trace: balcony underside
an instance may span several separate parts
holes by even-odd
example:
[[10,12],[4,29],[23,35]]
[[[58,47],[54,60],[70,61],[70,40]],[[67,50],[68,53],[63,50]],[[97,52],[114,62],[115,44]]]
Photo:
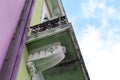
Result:
[[[73,40],[70,33],[72,27],[71,24],[67,24],[67,26],[63,25],[64,26],[66,26],[62,28],[56,27],[56,29],[52,32],[48,30],[47,30],[44,32],[42,32],[46,34],[39,33],[36,37],[36,35],[32,35],[34,36],[28,38],[27,45],[27,49],[28,47],[29,54],[33,53],[33,52],[38,50],[44,46],[49,45],[56,42],[60,42],[61,44],[61,46],[65,46],[66,50],[65,57],[62,62],[61,62],[55,66],[49,69],[42,72],[43,76],[44,76],[45,80],[64,80],[62,79],[67,80],[85,80],[85,78],[83,70],[81,66],[81,63],[79,58],[78,60],[77,52],[75,48],[76,45],[74,45]],[[38,71],[38,74],[41,75],[41,71]]]
[[81,69],[79,61],[75,61],[77,62],[74,62],[70,64],[66,64],[57,66],[43,72],[44,78],[46,80],[85,80],[85,78],[83,74],[82,67]]
[[61,43],[61,45],[66,47],[66,54],[65,52],[66,57],[64,61],[63,62],[72,60],[77,59],[77,57],[74,44],[73,43],[70,33],[69,28],[62,31],[58,30],[59,31],[52,34],[54,35],[50,34],[50,35],[45,34],[48,35],[43,38],[38,37],[40,36],[39,34],[39,36],[34,38],[34,40],[32,39],[31,38],[32,42],[28,40],[30,43],[27,43],[27,47],[29,52],[30,53],[37,50],[38,49],[39,49],[44,46],[48,45],[52,43],[59,42]]

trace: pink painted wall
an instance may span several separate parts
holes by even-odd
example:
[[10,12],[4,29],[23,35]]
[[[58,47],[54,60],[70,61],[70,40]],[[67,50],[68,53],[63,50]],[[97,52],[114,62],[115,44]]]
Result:
[[15,31],[20,17],[22,10],[24,6],[24,4],[26,0],[0,0],[0,71],[5,57],[7,53],[8,48],[11,41],[13,35]]

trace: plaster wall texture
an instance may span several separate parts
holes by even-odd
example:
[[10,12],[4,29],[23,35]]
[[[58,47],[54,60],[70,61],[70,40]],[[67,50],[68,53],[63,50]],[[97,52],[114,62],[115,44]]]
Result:
[[15,33],[18,23],[20,16],[24,6],[24,4],[26,0],[0,0],[0,71],[2,66],[2,65],[4,61],[6,55],[11,41],[14,33]]

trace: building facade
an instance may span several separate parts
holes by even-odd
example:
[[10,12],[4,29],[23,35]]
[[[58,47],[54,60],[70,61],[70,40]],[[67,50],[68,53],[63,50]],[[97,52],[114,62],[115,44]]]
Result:
[[[2,65],[1,71],[0,74],[0,79],[5,80],[90,80],[87,70],[85,66],[83,58],[80,51],[73,29],[72,25],[68,20],[63,7],[61,0],[35,0],[37,1],[31,0],[27,0],[25,3],[23,10],[21,13],[20,21],[18,25],[20,26],[20,29],[16,30],[17,33],[13,37],[15,38],[13,43],[10,43],[9,50],[8,48],[9,56],[6,52],[7,55],[4,60],[5,60]],[[26,26],[26,28],[21,29],[21,26]],[[19,40],[19,44],[18,48],[16,48],[18,43]],[[21,34],[22,32],[21,37],[20,36],[20,32]],[[18,40],[17,38],[18,35]],[[27,40],[26,38],[27,35]],[[24,51],[23,49],[24,46]]]

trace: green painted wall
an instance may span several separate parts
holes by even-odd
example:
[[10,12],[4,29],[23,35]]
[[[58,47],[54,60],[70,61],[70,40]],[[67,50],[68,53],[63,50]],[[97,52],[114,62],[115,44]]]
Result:
[[40,23],[41,19],[42,10],[43,6],[43,0],[36,0],[34,8],[32,17],[30,26],[32,26]]
[[20,65],[20,66],[17,78],[16,80],[31,80],[27,70],[26,63],[27,58],[28,56],[28,52],[26,46],[25,46],[22,58]]

